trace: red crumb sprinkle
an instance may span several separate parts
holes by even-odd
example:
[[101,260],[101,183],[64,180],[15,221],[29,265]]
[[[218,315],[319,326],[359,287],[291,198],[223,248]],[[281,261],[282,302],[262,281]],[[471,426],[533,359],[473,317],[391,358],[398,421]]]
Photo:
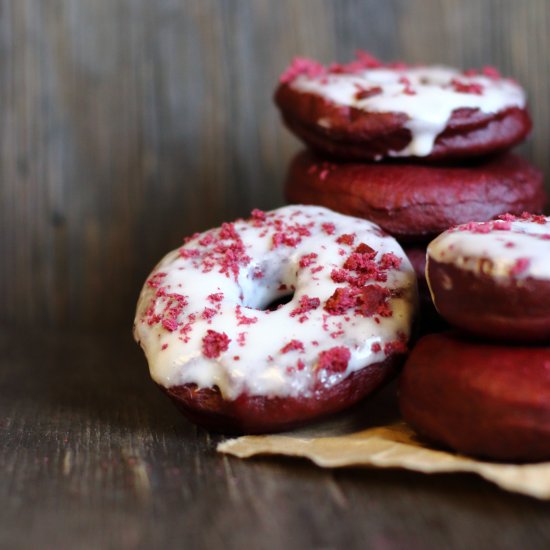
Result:
[[326,222],[326,223],[321,224],[322,230],[328,235],[333,235],[335,231],[335,226],[334,224],[330,222]]
[[416,95],[416,92],[412,86],[412,84],[409,78],[405,76],[401,76],[399,79],[399,83],[404,85],[404,88],[403,93],[407,95]]
[[241,306],[237,305],[235,309],[235,313],[237,320],[237,325],[248,325],[256,323],[259,319],[256,317],[246,317],[242,312]]
[[510,273],[511,276],[517,275],[523,272],[528,268],[530,264],[530,260],[527,258],[519,258],[515,263],[513,267],[511,268]]
[[167,330],[171,332],[175,331],[178,327],[178,325],[177,321],[173,318],[163,318],[161,322],[162,326]]
[[509,213],[505,213],[498,216],[498,219],[501,220],[505,221],[512,222],[517,220],[517,217],[514,215]]
[[260,221],[265,221],[266,219],[266,213],[263,211],[259,209],[253,209],[251,213],[251,215],[252,219]]
[[238,345],[242,347],[245,345],[246,341],[246,333],[244,332],[240,332],[237,337],[237,341]]
[[502,76],[500,72],[496,67],[492,66],[484,66],[482,69],[482,74],[487,77],[493,79],[498,79],[502,78]]
[[321,76],[325,74],[326,70],[324,66],[316,61],[305,57],[295,57],[288,68],[280,75],[279,80],[281,84],[289,83],[299,76],[304,75],[310,78]]
[[203,318],[208,320],[215,316],[217,312],[216,310],[212,308],[207,307],[203,310],[202,315]]
[[371,351],[374,353],[379,353],[381,350],[382,349],[380,343],[376,342],[374,343],[373,343],[371,347]]
[[302,256],[299,262],[300,267],[303,268],[310,266],[311,264],[315,262],[318,255],[315,253],[312,253]]
[[480,83],[469,83],[461,81],[455,78],[451,80],[451,88],[458,93],[462,93],[478,95],[482,95],[484,88]]
[[363,316],[369,317],[375,314],[379,315],[382,317],[390,317],[392,314],[390,306],[388,302],[390,295],[389,290],[379,285],[371,284],[361,289],[361,293],[359,302],[358,309]]
[[236,361],[239,361],[240,360],[240,356],[236,355],[234,357],[233,355],[233,359]]
[[[306,313],[319,307],[320,305],[320,299],[316,297],[311,298],[307,295],[303,295],[300,299],[296,308],[290,312],[290,316],[293,317],[300,315],[302,316]],[[308,320],[306,316],[304,320]]]
[[335,291],[326,301],[323,309],[332,315],[340,315],[345,313],[351,308],[357,307],[357,292],[345,287],[338,287]]
[[351,355],[350,350],[347,348],[342,346],[338,346],[319,353],[318,368],[326,371],[330,373],[342,373],[346,371]]
[[206,335],[202,341],[202,354],[208,358],[215,358],[219,357],[221,353],[227,351],[230,341],[231,341],[225,333],[220,333],[213,330],[208,330]]
[[164,350],[168,348],[168,343],[164,343],[161,347],[161,350]]
[[343,244],[351,246],[353,245],[355,238],[355,234],[343,234],[337,238],[336,241],[339,244]]
[[493,228],[496,230],[508,230],[512,229],[511,221],[497,220],[493,222]]
[[180,257],[185,259],[194,258],[198,257],[200,255],[200,251],[197,249],[185,248],[183,247],[179,249],[179,255]]
[[359,90],[355,94],[355,100],[362,100],[367,99],[374,96],[382,94],[383,90],[380,86],[375,86],[368,88],[364,88],[358,84],[355,84],[355,87]]
[[324,266],[317,266],[311,269],[311,273],[315,274],[323,270],[324,268]]
[[304,350],[304,346],[302,342],[298,340],[294,339],[289,342],[281,349],[281,353],[285,354],[291,351],[297,350],[303,352]]
[[218,303],[222,301],[224,297],[224,294],[221,292],[217,293],[214,293],[209,295],[207,298],[211,303]]
[[214,241],[214,236],[212,232],[208,233],[202,238],[198,241],[201,246],[207,246],[211,245]]
[[162,284],[162,280],[168,275],[164,272],[159,272],[154,275],[147,281],[147,285],[151,288],[157,288]]
[[402,261],[401,258],[390,252],[383,254],[380,260],[379,265],[381,269],[389,270],[390,269],[399,269]]

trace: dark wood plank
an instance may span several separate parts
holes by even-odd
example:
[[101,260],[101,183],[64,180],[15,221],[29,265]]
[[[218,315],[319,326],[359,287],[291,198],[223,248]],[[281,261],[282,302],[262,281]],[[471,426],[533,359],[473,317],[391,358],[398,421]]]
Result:
[[89,327],[130,325],[137,292],[148,271],[165,251],[178,245],[182,236],[248,212],[253,207],[269,208],[282,204],[281,184],[289,157],[300,145],[282,126],[270,99],[280,71],[296,53],[326,60],[347,58],[358,47],[371,50],[386,59],[401,58],[414,62],[443,62],[466,66],[494,63],[528,87],[536,127],[531,141],[523,150],[548,174],[549,111],[548,6],[547,0],[386,0],[283,0],[279,1],[199,0],[0,0],[0,286],[4,293],[0,321],[26,326]]
[[473,476],[453,475],[431,477],[396,471],[354,470],[324,471],[304,461],[269,459],[241,461],[215,454],[215,443],[220,439],[188,424],[148,379],[145,361],[127,333],[110,335],[0,330],[0,528],[0,548],[245,548],[424,548],[547,548],[550,543],[550,504],[503,492]]

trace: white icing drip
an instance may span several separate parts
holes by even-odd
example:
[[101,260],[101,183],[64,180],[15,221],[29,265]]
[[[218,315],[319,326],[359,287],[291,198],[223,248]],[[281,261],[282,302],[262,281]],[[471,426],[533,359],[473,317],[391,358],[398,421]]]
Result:
[[[145,351],[153,380],[166,387],[195,382],[200,387],[218,386],[225,398],[234,399],[244,391],[252,395],[295,396],[310,394],[320,352],[338,346],[346,346],[352,354],[346,372],[330,375],[326,382],[330,385],[338,382],[353,372],[375,362],[385,360],[384,344],[395,341],[400,332],[408,338],[416,299],[416,281],[413,269],[398,243],[390,236],[379,237],[379,228],[370,222],[334,213],[328,209],[310,206],[289,206],[267,213],[269,220],[279,219],[287,223],[311,224],[311,236],[304,236],[296,247],[280,246],[273,249],[272,240],[273,231],[240,220],[234,224],[252,261],[240,270],[237,281],[218,272],[217,268],[205,273],[189,259],[182,258],[177,250],[170,253],[157,265],[151,276],[163,272],[162,286],[188,297],[184,313],[195,312],[197,316],[187,343],[183,342],[178,331],[169,332],[159,323],[147,324],[146,313],[154,299],[156,289],[145,284],[139,299],[135,321],[135,336]],[[401,268],[389,270],[387,283],[376,283],[391,289],[404,288],[402,295],[390,299],[393,315],[389,317],[366,317],[358,315],[328,315],[322,305],[342,284],[335,283],[330,276],[333,269],[341,267],[355,246],[364,242],[382,254],[391,252],[401,259]],[[208,329],[227,334],[231,341],[228,349],[212,360],[202,354],[203,339]],[[300,298],[306,296],[320,299],[320,307],[306,313],[309,319],[301,324],[298,316],[291,317],[289,313],[298,306]],[[296,291],[291,301],[275,311],[257,310],[290,291],[278,290],[281,284],[296,285]],[[205,307],[211,306],[207,296],[223,291],[224,297],[220,304],[220,313],[212,317],[210,324],[199,316]],[[258,318],[257,323],[239,326],[235,307],[240,304],[243,316]],[[282,353],[282,347],[292,340],[303,341],[305,350]],[[336,243],[338,235],[356,233],[354,247]],[[312,252],[319,255],[309,267],[299,267],[300,258]],[[335,224],[334,235],[326,235],[320,224],[328,222]],[[199,239],[217,230],[210,230],[184,245],[189,249],[195,248]],[[259,265],[265,276],[255,279],[250,276]],[[289,368],[296,367],[298,360],[304,361],[304,369],[290,372]],[[246,345],[239,345],[240,332],[246,332]],[[371,346],[380,343],[381,351],[373,352]],[[342,331],[335,339],[329,335],[332,331]],[[323,266],[323,271],[311,272],[316,266]],[[339,255],[339,249],[345,249],[345,255]],[[329,330],[323,330],[323,321]]]
[[[496,277],[509,277],[518,262],[525,262],[522,267],[513,277],[521,279],[531,277],[537,279],[550,280],[550,218],[546,218],[547,224],[541,224],[530,221],[512,221],[510,230],[493,230],[488,233],[477,233],[467,230],[453,230],[443,233],[429,244],[427,251],[428,257],[440,263],[447,263],[452,264],[459,268],[478,273],[489,272]],[[549,238],[540,238],[546,234]]]
[[[351,74],[333,74],[326,76],[311,77],[300,75],[291,82],[290,86],[299,91],[320,95],[334,103],[370,112],[403,113],[410,117],[405,126],[411,131],[412,137],[411,141],[404,149],[390,152],[391,156],[426,156],[431,153],[436,138],[445,128],[454,110],[462,108],[474,108],[486,113],[496,113],[511,107],[523,108],[525,104],[525,94],[520,86],[506,79],[493,79],[481,75],[467,76],[455,69],[441,66],[387,69],[382,68],[370,69]],[[457,92],[450,84],[454,78],[467,85],[478,84],[483,87],[483,94]],[[357,94],[360,89],[369,89],[377,86],[381,87],[382,93],[362,99],[357,99]],[[404,77],[408,79],[415,95],[406,95],[404,84],[398,81]],[[322,119],[318,123],[326,128],[326,120]]]

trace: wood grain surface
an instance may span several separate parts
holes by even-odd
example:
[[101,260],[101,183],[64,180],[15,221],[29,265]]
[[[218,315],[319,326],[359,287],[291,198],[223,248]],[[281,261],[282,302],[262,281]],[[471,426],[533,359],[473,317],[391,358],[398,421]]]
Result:
[[[360,470],[325,471],[300,460],[264,459],[241,461],[215,453],[215,447],[220,438],[189,425],[150,380],[141,354],[126,332],[103,336],[82,333],[4,330],[0,332],[0,549],[186,548],[271,549],[335,548],[389,550],[416,549],[547,549],[550,544],[550,504],[507,493],[469,475],[426,476],[398,471]],[[367,403],[364,414],[375,414]]]
[[253,0],[0,0],[0,285],[3,295],[0,322],[14,325],[88,328],[130,326],[139,286],[160,256],[180,243],[182,236],[247,213],[252,207],[270,208],[282,204],[281,184],[289,157],[300,145],[282,126],[271,99],[279,72],[295,54],[314,56],[324,61],[348,58],[356,48],[368,49],[387,60],[401,58],[411,62],[442,62],[465,67],[495,64],[527,86],[536,127],[525,153],[548,174],[550,60],[549,5],[547,0]]

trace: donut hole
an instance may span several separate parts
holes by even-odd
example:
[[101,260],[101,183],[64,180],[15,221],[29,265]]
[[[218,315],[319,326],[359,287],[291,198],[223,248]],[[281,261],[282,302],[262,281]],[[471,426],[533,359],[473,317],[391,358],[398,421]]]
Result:
[[256,308],[265,311],[272,311],[276,310],[290,302],[294,296],[294,292],[280,297],[278,297],[273,300],[264,307],[262,308]]

